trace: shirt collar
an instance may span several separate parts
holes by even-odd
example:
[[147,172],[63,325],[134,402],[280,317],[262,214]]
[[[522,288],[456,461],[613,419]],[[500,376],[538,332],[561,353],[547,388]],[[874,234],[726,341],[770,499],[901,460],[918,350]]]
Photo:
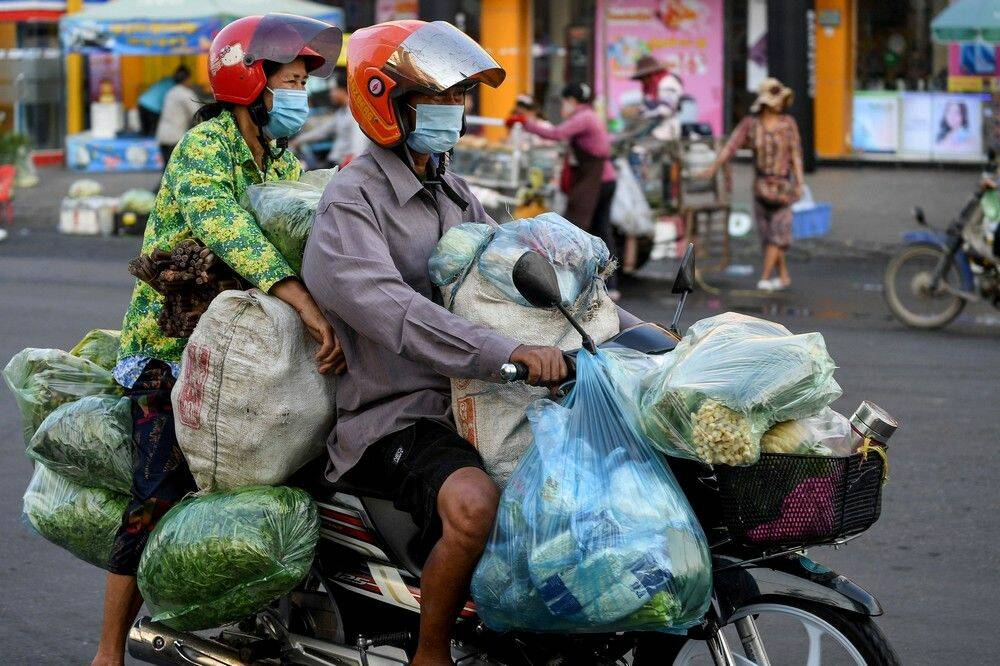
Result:
[[[235,145],[237,153],[237,162],[242,165],[249,174],[256,174],[258,180],[262,176],[261,172],[254,159],[251,151],[240,131],[233,114],[229,111],[223,111],[218,117],[219,122],[222,127],[226,137]],[[283,161],[279,159],[271,162],[266,175],[269,179],[273,177],[280,180],[286,178]]]
[[398,205],[402,206],[415,196],[424,186],[405,162],[394,152],[378,145],[372,144],[369,150],[376,162],[387,178],[396,197]]

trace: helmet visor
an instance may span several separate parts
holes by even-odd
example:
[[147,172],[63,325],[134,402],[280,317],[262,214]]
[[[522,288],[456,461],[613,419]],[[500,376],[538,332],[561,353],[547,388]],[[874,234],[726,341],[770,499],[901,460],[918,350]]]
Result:
[[333,72],[339,56],[343,40],[341,29],[327,23],[316,19],[285,14],[267,14],[262,18],[255,31],[247,53],[255,60],[268,60],[281,63],[288,63],[300,56],[307,46],[324,59],[323,65],[309,72],[312,76],[326,78]]
[[436,21],[421,27],[406,38],[390,56],[385,65],[389,73],[406,80],[415,86],[433,93],[439,93],[464,82],[471,84],[481,82],[495,88],[505,79],[505,70],[479,44],[450,24],[442,21]]

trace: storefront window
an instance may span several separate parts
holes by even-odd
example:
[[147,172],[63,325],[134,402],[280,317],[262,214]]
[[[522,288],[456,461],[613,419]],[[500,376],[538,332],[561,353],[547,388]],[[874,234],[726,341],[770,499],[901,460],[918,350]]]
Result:
[[948,0],[857,0],[857,43],[856,74],[857,88],[863,90],[889,90],[910,91],[947,90],[948,64],[948,48],[933,44],[930,35],[930,21],[948,5]]
[[596,0],[571,0],[567,2],[533,3],[533,24],[534,28],[532,56],[533,64],[534,95],[549,118],[558,118],[560,101],[559,96],[565,84],[572,81],[593,83],[594,59],[594,19],[596,12]]
[[17,24],[15,47],[0,50],[0,106],[9,117],[5,119],[4,127],[26,135],[34,148],[58,148],[62,143],[64,118],[62,96],[64,89],[62,67],[62,54],[59,48],[57,23],[48,22],[22,22]]

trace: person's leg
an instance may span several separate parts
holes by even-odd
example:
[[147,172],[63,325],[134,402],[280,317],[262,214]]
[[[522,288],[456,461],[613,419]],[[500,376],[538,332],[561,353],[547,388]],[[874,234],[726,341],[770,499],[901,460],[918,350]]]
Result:
[[[611,204],[616,186],[614,181],[602,183],[599,197],[595,207],[591,225],[591,233],[604,241],[612,257],[620,261],[614,229],[610,219]],[[608,277],[606,281],[609,292],[617,292],[617,270]]]
[[761,281],[765,281],[770,279],[771,274],[777,266],[780,254],[780,250],[775,245],[768,243],[765,247],[762,273],[761,276]]
[[122,664],[128,632],[142,604],[135,577],[141,555],[150,533],[166,511],[196,487],[176,439],[170,395],[173,379],[168,365],[152,360],[129,392],[133,425],[133,475],[131,497],[117,534],[108,565],[102,632],[94,665]]
[[453,472],[442,485],[437,498],[437,508],[442,524],[442,534],[426,561],[422,572],[420,632],[417,651],[412,662],[412,666],[434,666],[451,665],[450,638],[453,625],[468,596],[469,586],[474,569],[484,549],[491,530],[499,499],[499,489],[481,468],[467,467]]
[[788,287],[791,283],[791,278],[788,269],[785,254],[791,243],[792,237],[793,211],[789,205],[774,212],[772,219],[772,241],[777,251],[776,264],[779,271],[779,278],[783,287]]
[[135,576],[131,576],[108,573],[105,589],[102,632],[96,655],[92,662],[92,666],[123,666],[127,636],[132,624],[142,605],[142,599],[137,587]]

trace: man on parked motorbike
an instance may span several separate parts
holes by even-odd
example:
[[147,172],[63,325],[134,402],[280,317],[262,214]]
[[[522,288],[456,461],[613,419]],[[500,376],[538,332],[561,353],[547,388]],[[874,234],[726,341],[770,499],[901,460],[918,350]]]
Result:
[[408,20],[382,24],[354,32],[348,46],[348,88],[351,111],[373,144],[330,183],[319,205],[303,263],[303,277],[341,340],[349,370],[338,384],[338,423],[328,445],[332,461],[327,476],[390,493],[397,507],[410,512],[431,549],[424,565],[421,583],[420,635],[413,665],[451,664],[449,633],[467,597],[472,572],[490,533],[499,495],[475,448],[456,433],[450,412],[450,377],[497,379],[501,365],[511,360],[528,366],[530,384],[553,384],[568,372],[560,349],[523,345],[448,312],[428,276],[427,262],[445,230],[467,221],[494,224],[463,180],[446,171],[447,154],[463,132],[466,90],[479,82],[496,88],[506,73],[479,45],[449,23]]
[[[241,18],[222,29],[214,39],[209,54],[210,81],[216,101],[200,110],[197,125],[186,133],[169,160],[144,236],[142,251],[169,250],[184,238],[197,238],[247,281],[293,306],[320,348],[315,358],[321,372],[344,371],[343,355],[331,327],[299,279],[239,202],[249,185],[267,180],[297,179],[300,171],[298,160],[277,145],[300,129],[308,111],[305,89],[307,75],[328,76],[338,58],[342,39],[340,30],[317,20],[278,14]],[[102,634],[93,665],[122,665],[127,632],[143,602],[136,584],[137,566],[151,530],[171,506],[196,488],[176,439],[170,394],[187,339],[168,337],[157,323],[164,298],[149,285],[139,281],[123,323],[119,357],[114,375],[132,402],[134,472],[131,496],[108,565]]]

